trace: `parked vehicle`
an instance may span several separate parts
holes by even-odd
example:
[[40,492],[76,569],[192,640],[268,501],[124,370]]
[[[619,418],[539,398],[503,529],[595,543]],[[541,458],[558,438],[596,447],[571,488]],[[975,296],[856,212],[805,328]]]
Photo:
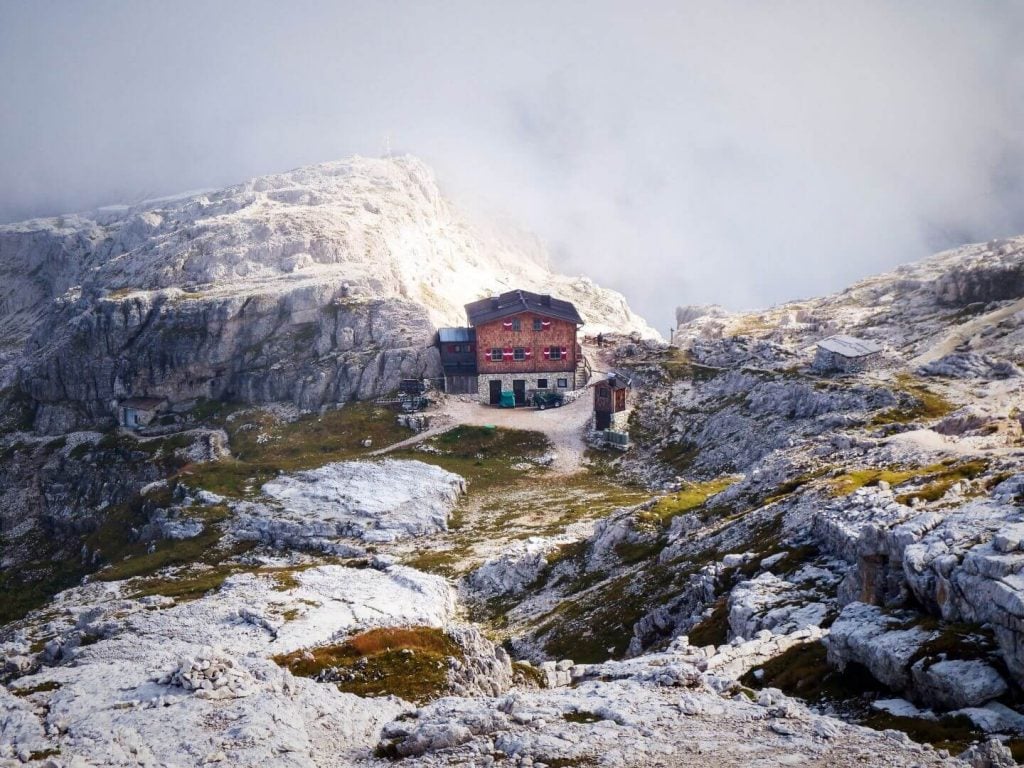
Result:
[[540,391],[535,393],[533,399],[535,407],[539,410],[544,410],[550,407],[561,407],[565,401],[564,395],[560,392],[554,392]]

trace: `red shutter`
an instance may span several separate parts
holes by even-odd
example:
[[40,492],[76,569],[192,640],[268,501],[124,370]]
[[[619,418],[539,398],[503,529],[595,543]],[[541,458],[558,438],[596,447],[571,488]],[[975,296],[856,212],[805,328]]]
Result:
[[526,360],[530,360],[532,356],[532,349],[528,347],[524,350]]
[[514,355],[512,347],[506,347],[503,351],[503,356],[504,360],[512,360]]
[[503,321],[503,327],[507,330],[512,328],[513,324],[511,320],[505,320],[507,321]]
[[541,325],[542,323],[542,328],[545,329],[549,328],[551,324],[551,321],[547,320],[542,320]]
[[567,359],[568,354],[567,356],[568,348],[564,346],[561,349],[562,359]]
[[543,350],[543,356],[545,360],[550,359],[550,347],[544,347]]

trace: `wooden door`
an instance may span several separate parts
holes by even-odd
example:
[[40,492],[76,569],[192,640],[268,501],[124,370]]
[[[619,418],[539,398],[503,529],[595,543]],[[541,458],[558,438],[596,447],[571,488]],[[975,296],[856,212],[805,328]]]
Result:
[[515,398],[515,402],[517,406],[525,405],[526,385],[526,380],[513,380],[513,391]]

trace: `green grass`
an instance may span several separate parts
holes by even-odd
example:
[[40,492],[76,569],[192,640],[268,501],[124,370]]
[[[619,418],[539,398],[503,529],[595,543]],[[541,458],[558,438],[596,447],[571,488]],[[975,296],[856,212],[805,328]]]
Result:
[[359,634],[339,644],[300,650],[274,657],[275,662],[298,676],[316,678],[327,671],[340,690],[363,696],[394,695],[420,705],[447,692],[449,658],[464,659],[463,651],[454,640],[440,629],[429,627],[379,628]]
[[820,477],[828,471],[826,467],[804,473],[783,483],[763,500],[763,504],[769,504],[777,502],[789,496]]
[[953,485],[961,481],[973,479],[983,474],[988,468],[990,463],[986,460],[980,459],[956,464],[938,472],[929,479],[923,487],[898,495],[896,500],[904,504],[910,504],[915,497],[925,502],[937,501],[945,495]]
[[599,663],[624,654],[633,635],[632,627],[649,609],[647,591],[631,573],[595,587],[585,597],[563,601],[547,616],[545,625],[538,629],[537,634],[545,637],[544,643],[545,651],[553,658],[571,658],[580,663]]
[[720,370],[694,362],[688,352],[675,347],[670,347],[652,361],[657,363],[668,379],[673,381],[680,380],[707,381],[714,378],[722,372]]
[[550,450],[550,443],[542,433],[524,430],[479,427],[462,425],[425,441],[426,451],[411,450],[393,452],[391,456],[413,459],[436,465],[460,475],[469,481],[471,490],[478,493],[497,488],[506,488],[523,480],[525,473],[545,473],[547,469],[537,466],[524,470],[513,468],[513,464],[542,456]]
[[728,600],[726,595],[716,600],[710,615],[692,628],[688,633],[689,640],[692,645],[700,647],[711,645],[721,645],[728,642],[729,627],[728,616]]
[[[182,469],[179,476],[186,484],[235,498],[253,495],[263,483],[280,472],[294,472],[318,467],[330,462],[361,458],[378,449],[410,437],[412,432],[397,424],[394,412],[371,403],[356,402],[320,415],[306,415],[293,422],[282,421],[268,411],[259,409],[233,410],[206,403],[198,405],[214,423],[221,420],[228,433],[233,457],[219,461],[189,465]],[[366,448],[361,443],[368,437],[372,445]]]
[[660,449],[656,454],[658,460],[679,472],[685,472],[690,469],[700,453],[700,449],[695,445],[685,441],[677,442]]
[[204,510],[204,528],[197,536],[185,539],[166,539],[155,542],[153,552],[148,551],[150,544],[142,542],[120,548],[121,558],[102,569],[95,575],[96,579],[104,581],[116,581],[153,574],[165,568],[206,561],[217,549],[222,535],[217,523],[227,518],[228,509],[221,505]]
[[[149,510],[156,506],[164,505],[170,500],[171,488],[164,488],[145,497],[137,497],[128,503],[113,506],[104,511],[100,524],[77,540],[70,551],[63,550],[58,540],[49,536],[39,536],[34,540],[19,542],[19,546],[35,553],[37,558],[21,564],[18,568],[0,571],[0,593],[5,597],[0,602],[0,624],[21,619],[31,611],[41,607],[59,592],[79,584],[84,577],[98,570],[102,565],[145,553],[145,545],[137,541],[132,532],[147,520]],[[80,551],[84,548],[99,555],[99,565],[83,562]]]
[[825,646],[821,641],[793,647],[762,665],[763,676],[759,679],[752,670],[740,678],[740,682],[753,688],[774,687],[814,705],[835,708],[847,718],[862,725],[879,730],[892,729],[904,732],[915,742],[932,744],[937,749],[946,749],[955,754],[963,751],[973,741],[981,740],[985,737],[967,718],[947,716],[934,721],[918,718],[897,716],[871,708],[870,703],[875,697],[886,698],[892,695],[861,666],[852,663],[841,673],[829,665]]
[[534,536],[551,536],[561,534],[574,523],[601,518],[618,509],[630,507],[651,497],[643,488],[619,484],[602,471],[591,472],[589,467],[571,475],[554,476],[548,468],[531,464],[515,467],[525,460],[545,454],[551,447],[545,436],[537,432],[471,427],[458,427],[427,441],[428,451],[407,450],[391,453],[395,457],[421,460],[460,474],[468,480],[468,493],[461,498],[452,516],[449,538],[443,544],[421,549],[407,556],[403,562],[413,567],[449,577],[458,576],[476,565],[484,556],[475,554],[481,548],[493,549],[494,542],[519,540]]
[[665,496],[658,500],[652,509],[640,512],[637,516],[640,521],[662,527],[667,526],[674,517],[694,510],[705,504],[709,498],[725,490],[741,478],[734,476],[728,476],[705,482],[692,484],[676,493]]
[[939,498],[954,484],[960,480],[971,479],[980,475],[988,468],[988,462],[984,460],[958,462],[952,458],[942,462],[925,466],[909,468],[864,468],[845,473],[831,480],[829,486],[830,493],[836,497],[849,495],[862,487],[875,486],[882,481],[888,482],[894,488],[912,481],[924,482],[927,486],[919,491],[902,494],[896,498],[903,503],[909,503],[910,497],[917,496],[931,500]]
[[774,687],[789,695],[795,696],[814,704],[837,703],[862,699],[865,694],[877,690],[878,684],[864,668],[851,664],[843,674],[828,665],[826,646],[820,641],[795,646],[768,661],[761,667],[763,675],[759,680],[752,670],[741,677],[740,682],[753,688]]
[[129,596],[136,598],[159,595],[173,598],[178,601],[185,601],[198,599],[220,588],[228,577],[247,570],[236,564],[225,564],[217,566],[200,568],[161,577],[146,578],[135,584]]
[[944,417],[956,409],[956,405],[909,374],[900,374],[896,378],[898,392],[908,403],[894,407],[875,415],[871,421],[872,425],[902,424],[925,420],[934,420]]
[[9,688],[10,692],[19,697],[26,697],[36,693],[47,692],[51,692],[61,688],[61,683],[54,681],[44,681],[44,682],[25,687],[19,687],[13,686]]

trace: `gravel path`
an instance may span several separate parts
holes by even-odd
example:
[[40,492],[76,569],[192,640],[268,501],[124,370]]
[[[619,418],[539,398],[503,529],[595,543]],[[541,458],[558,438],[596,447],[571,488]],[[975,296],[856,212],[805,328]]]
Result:
[[[442,433],[458,425],[484,426],[491,425],[504,428],[538,431],[546,435],[551,443],[555,459],[551,467],[556,474],[572,474],[580,470],[586,445],[584,438],[592,411],[592,393],[588,390],[581,390],[576,399],[560,407],[540,411],[531,407],[505,409],[480,403],[470,396],[452,396],[440,395],[437,402],[426,412],[431,418],[431,428],[408,439],[375,451],[370,455],[383,455],[395,450],[407,448],[435,435]],[[599,351],[595,348],[586,348],[586,355],[595,365],[595,377],[599,376],[604,350]]]
[[459,425],[484,426],[491,425],[504,428],[538,431],[549,438],[555,459],[550,468],[558,474],[572,474],[580,469],[585,448],[584,436],[591,413],[591,400],[589,391],[583,391],[576,400],[561,407],[541,411],[531,407],[504,409],[479,403],[464,396],[441,396],[438,402],[426,412],[431,418],[431,428],[408,439],[373,452],[371,455],[383,455],[395,450],[406,448]]

